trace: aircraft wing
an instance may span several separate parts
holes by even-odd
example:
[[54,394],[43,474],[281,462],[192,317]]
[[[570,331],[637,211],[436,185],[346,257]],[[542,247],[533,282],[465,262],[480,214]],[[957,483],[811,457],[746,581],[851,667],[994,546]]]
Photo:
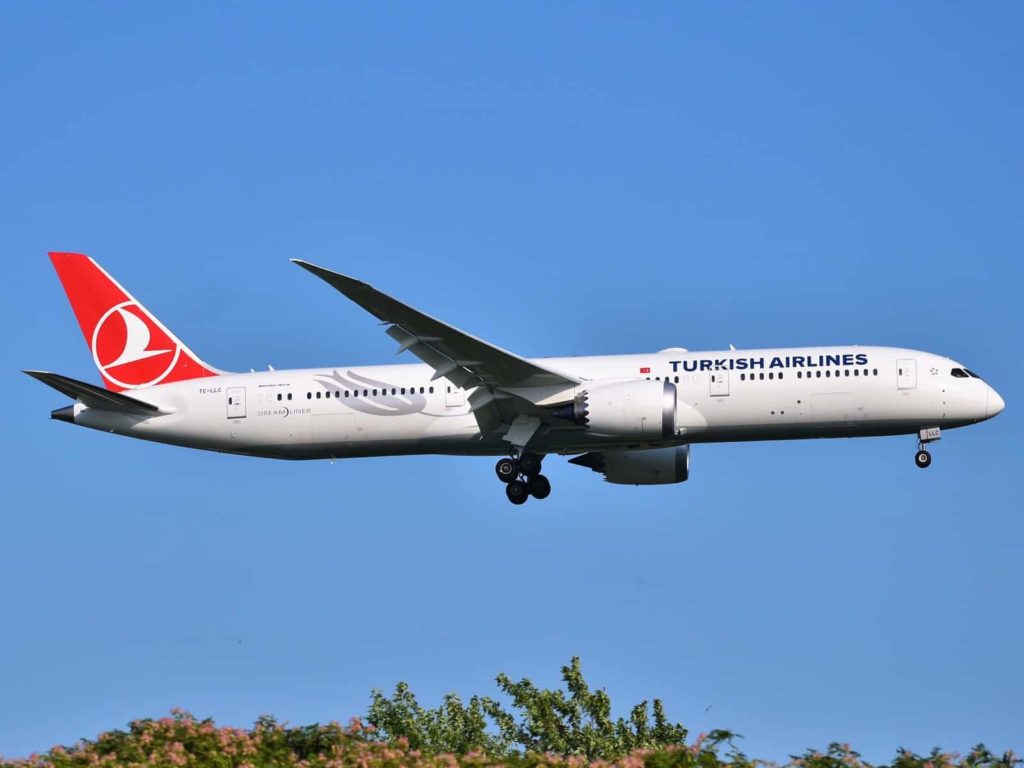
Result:
[[157,406],[129,396],[55,373],[40,371],[27,370],[23,372],[42,382],[69,397],[80,401],[88,407],[154,417],[161,412]]
[[399,352],[410,351],[435,370],[435,379],[444,377],[463,389],[487,386],[498,389],[511,388],[563,386],[568,387],[578,384],[579,380],[558,371],[541,366],[462,331],[395,299],[363,282],[298,259],[291,259],[294,263],[319,277],[389,326],[386,333],[399,343]]

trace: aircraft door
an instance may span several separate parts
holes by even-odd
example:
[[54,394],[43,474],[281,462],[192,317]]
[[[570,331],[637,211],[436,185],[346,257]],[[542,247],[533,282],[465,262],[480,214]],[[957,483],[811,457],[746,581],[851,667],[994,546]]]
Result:
[[710,396],[729,396],[729,373],[725,370],[715,370],[710,372]]
[[460,407],[464,405],[465,401],[465,391],[451,383],[446,381],[446,386],[445,401],[446,407]]
[[917,387],[916,360],[910,359],[901,359],[897,361],[898,379],[898,389],[912,389]]
[[245,387],[230,387],[226,389],[227,403],[227,418],[242,418],[246,417],[246,408]]

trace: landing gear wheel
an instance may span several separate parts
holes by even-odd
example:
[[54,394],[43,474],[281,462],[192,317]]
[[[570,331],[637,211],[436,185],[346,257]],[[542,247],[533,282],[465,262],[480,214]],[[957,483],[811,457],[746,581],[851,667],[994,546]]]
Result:
[[547,498],[550,494],[551,490],[551,485],[548,479],[542,475],[536,475],[528,480],[527,487],[529,494],[539,500]]
[[506,488],[506,495],[510,502],[516,505],[520,505],[526,502],[529,496],[527,485],[521,481],[517,480],[512,480],[507,483]]
[[501,482],[508,483],[516,479],[520,472],[519,464],[511,458],[503,458],[498,461],[495,467],[496,474]]
[[922,449],[915,454],[915,463],[920,468],[926,468],[930,466],[932,458],[930,453],[926,450]]
[[541,465],[542,457],[532,453],[523,453],[519,460],[520,471],[529,478],[539,474],[541,470]]

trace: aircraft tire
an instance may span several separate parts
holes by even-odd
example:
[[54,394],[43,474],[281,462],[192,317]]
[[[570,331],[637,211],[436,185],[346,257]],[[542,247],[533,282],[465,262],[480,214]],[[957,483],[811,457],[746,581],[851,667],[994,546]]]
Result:
[[932,458],[930,453],[925,450],[919,450],[915,456],[915,462],[918,467],[923,469],[930,466]]
[[538,476],[541,470],[542,457],[532,453],[523,453],[519,460],[520,471],[528,477]]
[[527,485],[521,481],[517,480],[512,480],[506,484],[506,495],[510,502],[516,505],[520,505],[525,503],[529,497],[529,493],[527,489]]
[[515,480],[519,474],[520,470],[517,462],[510,458],[503,458],[498,461],[495,466],[495,471],[499,480],[504,483],[508,483]]
[[530,478],[527,484],[527,487],[530,495],[539,500],[547,498],[550,494],[551,490],[551,486],[550,481],[544,476],[539,474]]

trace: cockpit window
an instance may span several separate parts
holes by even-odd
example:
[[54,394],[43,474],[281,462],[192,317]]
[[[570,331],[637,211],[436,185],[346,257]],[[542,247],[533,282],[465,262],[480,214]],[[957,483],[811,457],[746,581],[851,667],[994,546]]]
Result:
[[955,368],[951,370],[951,375],[955,378],[975,378],[981,380],[981,377],[969,369],[961,368]]

